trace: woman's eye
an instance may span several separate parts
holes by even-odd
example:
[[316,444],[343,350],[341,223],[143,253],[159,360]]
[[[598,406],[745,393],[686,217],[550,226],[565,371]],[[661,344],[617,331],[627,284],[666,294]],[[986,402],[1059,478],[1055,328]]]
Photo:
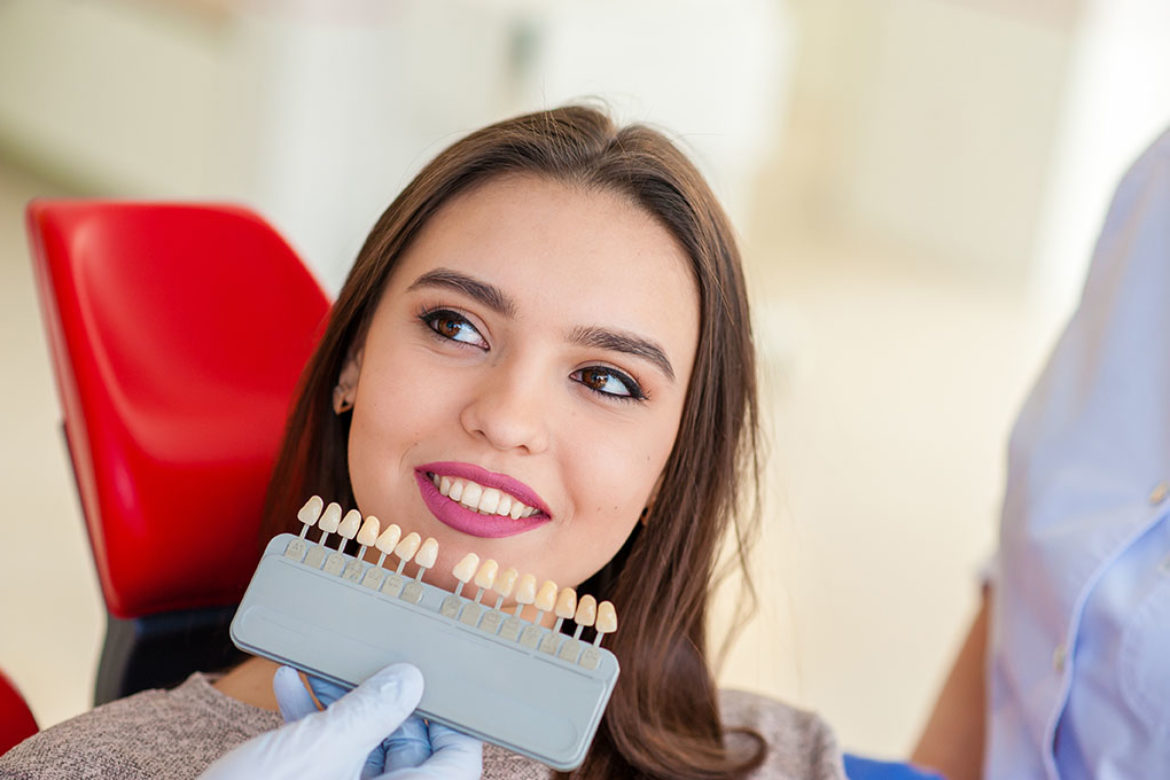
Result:
[[613,369],[600,366],[594,366],[575,371],[572,377],[593,391],[617,398],[633,400],[643,400],[645,396],[638,384],[631,378],[623,373]]
[[429,328],[442,337],[450,340],[486,348],[487,344],[483,337],[467,319],[454,311],[446,310],[438,310],[423,314],[421,318]]

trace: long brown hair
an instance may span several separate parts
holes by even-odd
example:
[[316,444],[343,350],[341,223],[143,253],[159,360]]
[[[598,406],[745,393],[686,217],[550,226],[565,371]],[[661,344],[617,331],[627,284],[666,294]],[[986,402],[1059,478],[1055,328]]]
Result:
[[744,572],[748,599],[755,599],[745,572],[745,549],[758,523],[757,404],[754,353],[741,259],[728,221],[701,174],[662,133],[640,125],[618,128],[605,113],[590,107],[572,106],[526,115],[491,125],[455,143],[427,165],[380,217],[363,246],[335,304],[319,346],[305,370],[270,487],[262,530],[263,540],[294,527],[297,507],[314,492],[354,507],[346,457],[349,416],[332,413],[331,395],[349,351],[359,342],[393,267],[427,220],[452,197],[499,175],[521,173],[550,177],[568,184],[623,193],[667,228],[690,259],[700,301],[700,331],[694,366],[676,439],[645,522],[638,525],[618,554],[579,589],[614,602],[622,624],[607,645],[618,657],[623,671],[588,757],[574,778],[646,777],[709,778],[737,776],[761,764],[766,748],[761,736],[747,729],[755,748],[736,752],[726,745],[710,668],[706,624],[718,553],[727,531],[732,530],[733,560]]

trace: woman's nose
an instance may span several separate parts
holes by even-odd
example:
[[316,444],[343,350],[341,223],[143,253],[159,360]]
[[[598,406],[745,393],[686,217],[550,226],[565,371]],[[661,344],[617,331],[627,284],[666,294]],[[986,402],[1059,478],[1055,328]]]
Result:
[[460,416],[463,427],[474,436],[483,438],[495,448],[501,450],[522,450],[532,454],[544,451],[549,443],[548,411],[547,398],[543,398],[533,373],[502,365],[489,369],[463,408]]

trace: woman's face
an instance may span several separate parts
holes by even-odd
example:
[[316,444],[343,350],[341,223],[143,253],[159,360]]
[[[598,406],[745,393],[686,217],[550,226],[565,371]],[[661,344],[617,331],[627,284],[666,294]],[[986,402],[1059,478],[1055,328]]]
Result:
[[576,586],[602,567],[622,546],[652,496],[675,439],[698,339],[698,296],[686,255],[662,226],[629,200],[609,191],[591,191],[532,176],[496,178],[450,201],[431,218],[392,273],[357,357],[346,368],[357,378],[348,451],[351,480],[360,511],[438,540],[441,557],[426,580],[453,589],[452,567],[469,551],[562,586]]

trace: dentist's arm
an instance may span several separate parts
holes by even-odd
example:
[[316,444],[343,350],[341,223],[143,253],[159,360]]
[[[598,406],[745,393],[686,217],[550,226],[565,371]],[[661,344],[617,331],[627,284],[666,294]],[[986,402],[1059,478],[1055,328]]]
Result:
[[914,764],[940,772],[949,780],[977,780],[981,777],[985,739],[986,699],[986,660],[991,597],[990,587],[984,587],[981,605],[958,656],[944,685],[911,759]]

